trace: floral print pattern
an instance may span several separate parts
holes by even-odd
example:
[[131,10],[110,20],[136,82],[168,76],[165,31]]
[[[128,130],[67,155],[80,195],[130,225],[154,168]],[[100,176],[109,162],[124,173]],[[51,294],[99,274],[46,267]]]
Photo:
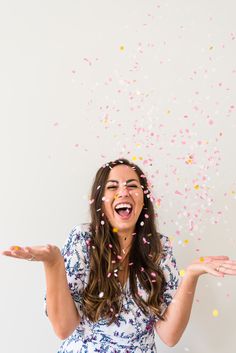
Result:
[[[80,324],[70,336],[62,342],[61,346],[57,353],[93,353],[97,352],[102,353],[153,353],[157,352],[155,343],[154,324],[158,321],[158,317],[152,314],[145,316],[132,298],[129,288],[129,278],[123,289],[123,305],[116,322],[108,326],[106,319],[101,319],[95,323],[89,321],[83,313],[82,306],[82,293],[88,282],[89,274],[89,242],[91,234],[89,230],[89,223],[74,226],[69,235],[66,242],[61,251],[64,258],[68,283],[71,294],[81,318]],[[165,291],[163,297],[162,314],[171,302],[179,283],[179,274],[170,242],[167,236],[161,235],[161,241],[163,245],[163,256],[161,261],[161,265],[166,279]],[[147,294],[137,278],[137,284],[140,295],[146,300]],[[45,312],[47,316],[46,303],[46,294],[44,300]]]

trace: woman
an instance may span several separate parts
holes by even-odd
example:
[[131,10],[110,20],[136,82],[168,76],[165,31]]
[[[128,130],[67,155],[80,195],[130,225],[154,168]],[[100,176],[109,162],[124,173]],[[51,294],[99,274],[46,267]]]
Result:
[[187,267],[184,277],[180,280],[179,275],[169,239],[156,231],[153,202],[145,175],[139,167],[125,159],[119,159],[103,166],[98,170],[92,187],[90,205],[91,223],[73,227],[61,252],[57,246],[51,245],[36,247],[11,247],[9,251],[4,251],[3,255],[34,261],[42,261],[45,269],[47,289],[45,299],[46,313],[56,333],[63,341],[58,353],[101,352],[123,353],[156,352],[154,330],[158,334],[162,341],[169,346],[173,346],[179,341],[188,323],[198,278],[206,273],[223,278],[225,274],[236,275],[236,261],[229,260],[228,256],[210,256],[196,260]]

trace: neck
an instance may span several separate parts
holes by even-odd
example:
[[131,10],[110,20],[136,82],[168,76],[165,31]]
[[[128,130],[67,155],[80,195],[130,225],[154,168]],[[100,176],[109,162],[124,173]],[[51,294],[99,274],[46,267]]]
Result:
[[133,235],[131,233],[127,234],[126,232],[126,234],[118,232],[118,239],[120,244],[121,250],[121,254],[122,258],[126,257],[126,256],[130,249],[132,245],[133,239]]

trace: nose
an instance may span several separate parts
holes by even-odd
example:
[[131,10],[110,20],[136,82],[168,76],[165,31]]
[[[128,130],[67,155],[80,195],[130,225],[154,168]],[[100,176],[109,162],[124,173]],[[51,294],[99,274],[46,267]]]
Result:
[[118,190],[116,196],[116,197],[120,197],[129,196],[129,191],[127,187],[127,185],[121,185]]

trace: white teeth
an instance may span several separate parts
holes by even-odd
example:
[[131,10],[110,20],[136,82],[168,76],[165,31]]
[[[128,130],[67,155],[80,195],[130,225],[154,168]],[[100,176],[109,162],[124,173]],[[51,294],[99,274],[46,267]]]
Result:
[[130,208],[131,210],[132,206],[130,204],[124,203],[120,203],[122,204],[118,204],[115,208],[115,209],[126,208]]

